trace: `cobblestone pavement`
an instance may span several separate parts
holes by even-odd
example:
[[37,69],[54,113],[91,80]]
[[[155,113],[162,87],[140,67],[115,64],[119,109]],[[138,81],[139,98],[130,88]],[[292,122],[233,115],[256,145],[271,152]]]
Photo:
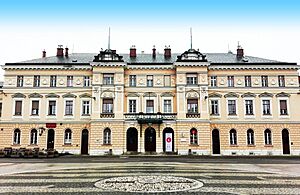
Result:
[[299,165],[260,165],[240,164],[236,165],[216,163],[211,163],[193,164],[177,162],[126,162],[122,163],[79,163],[75,164],[69,163],[54,164],[48,163],[38,164],[40,163],[30,164],[0,163],[0,168],[11,171],[0,172],[0,193],[7,194],[41,194],[45,193],[60,194],[118,194],[143,193],[188,194],[300,194],[300,175],[286,174],[285,170],[288,167],[300,170]]

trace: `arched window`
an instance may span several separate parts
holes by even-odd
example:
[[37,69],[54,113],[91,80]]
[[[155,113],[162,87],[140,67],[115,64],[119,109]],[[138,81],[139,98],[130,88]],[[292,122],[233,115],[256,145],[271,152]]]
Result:
[[37,145],[37,135],[38,133],[36,129],[32,129],[30,135],[30,145]]
[[197,145],[198,143],[198,133],[196,129],[194,128],[193,127],[190,131],[190,144],[193,145]]
[[20,145],[20,141],[21,133],[20,129],[15,129],[14,131],[13,140],[13,144],[18,145]]
[[69,145],[72,144],[72,133],[71,129],[67,129],[65,130],[64,139],[64,143],[65,145]]
[[255,144],[254,135],[254,131],[252,129],[248,129],[247,132],[247,144],[250,145],[254,145]]
[[105,128],[107,129],[104,129],[103,134],[103,143],[104,145],[108,145],[111,144],[111,130],[109,128]]
[[270,129],[266,129],[264,132],[265,141],[265,145],[272,145],[272,134]]
[[235,129],[231,129],[230,132],[230,144],[233,145],[237,145],[237,133]]

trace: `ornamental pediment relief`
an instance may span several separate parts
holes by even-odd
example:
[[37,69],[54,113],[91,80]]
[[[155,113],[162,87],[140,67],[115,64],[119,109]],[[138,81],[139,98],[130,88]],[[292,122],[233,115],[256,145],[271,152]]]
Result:
[[109,90],[105,90],[107,91],[103,91],[100,96],[102,98],[115,98],[114,92]]
[[16,93],[12,95],[12,98],[25,98],[26,96],[24,94],[20,93]]
[[209,97],[212,98],[221,98],[223,96],[221,94],[217,93],[213,93],[209,94]]
[[92,98],[92,95],[88,94],[89,93],[85,93],[78,96],[81,98]]
[[65,94],[61,97],[66,98],[76,98],[77,96],[73,94],[69,93]]
[[235,97],[237,98],[240,96],[238,94],[233,92],[230,92],[224,95],[225,98],[231,97]]
[[259,97],[273,97],[273,94],[266,92],[265,92],[261,94],[260,93]]
[[147,92],[143,94],[143,97],[157,97],[157,94],[153,92]]
[[47,98],[59,98],[60,96],[54,93],[49,93],[51,94],[47,94],[46,97]]
[[245,93],[241,96],[244,98],[245,97],[256,97],[256,94],[249,92]]
[[276,94],[276,97],[290,97],[290,94],[283,92],[279,92],[281,93]]
[[133,93],[127,93],[126,96],[129,97],[139,97],[139,94],[137,93],[131,92]]
[[186,98],[199,98],[200,96],[198,92],[194,90],[190,90],[192,91],[188,91],[186,94]]
[[165,92],[161,94],[161,97],[174,97],[174,94],[170,92]]
[[28,96],[30,98],[42,98],[43,96],[41,94],[37,93],[33,93]]

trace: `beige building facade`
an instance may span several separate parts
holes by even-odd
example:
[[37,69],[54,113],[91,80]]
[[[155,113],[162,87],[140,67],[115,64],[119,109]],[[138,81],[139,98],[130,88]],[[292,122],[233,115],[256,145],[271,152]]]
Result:
[[4,83],[0,91],[0,147],[54,149],[64,153],[97,155],[135,153],[172,153],[183,155],[300,155],[300,103],[298,72],[299,66],[295,63],[280,62],[256,57],[245,56],[242,48],[238,46],[237,53],[210,53],[204,54],[192,48],[181,54],[173,54],[168,46],[161,55],[153,48],[151,54],[137,53],[135,46],[130,49],[129,54],[119,54],[114,50],[108,49],[97,54],[81,53],[69,54],[67,49],[58,47],[56,56],[46,57],[45,51],[42,58],[15,63],[7,63],[1,67],[5,70]]

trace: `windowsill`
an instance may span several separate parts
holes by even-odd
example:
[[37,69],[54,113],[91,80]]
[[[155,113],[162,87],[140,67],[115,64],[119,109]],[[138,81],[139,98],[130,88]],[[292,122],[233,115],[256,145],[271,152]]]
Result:
[[262,115],[262,118],[273,118],[273,116],[271,115]]
[[69,118],[74,118],[74,115],[64,115],[64,117]]
[[112,144],[102,144],[102,146],[112,146]]
[[245,115],[244,118],[247,119],[251,119],[255,118],[255,115]]
[[22,145],[18,144],[12,144],[11,146],[17,147],[16,146],[18,147]]
[[188,146],[193,147],[198,147],[200,145],[198,144],[191,144]]
[[73,146],[70,142],[70,144],[65,143],[67,144],[61,145],[67,147],[65,146],[69,147],[72,147]]
[[37,114],[35,115],[30,115],[30,117],[41,117]]
[[256,145],[252,144],[248,144],[247,147],[256,147]]
[[264,147],[273,147],[273,145],[269,144],[271,145],[264,145]]
[[54,118],[58,116],[54,115],[47,115],[47,117],[49,117]]
[[32,144],[28,145],[28,147],[35,147],[39,145],[37,144]]
[[230,147],[238,147],[238,145],[236,144],[232,145],[234,144],[230,144]]

